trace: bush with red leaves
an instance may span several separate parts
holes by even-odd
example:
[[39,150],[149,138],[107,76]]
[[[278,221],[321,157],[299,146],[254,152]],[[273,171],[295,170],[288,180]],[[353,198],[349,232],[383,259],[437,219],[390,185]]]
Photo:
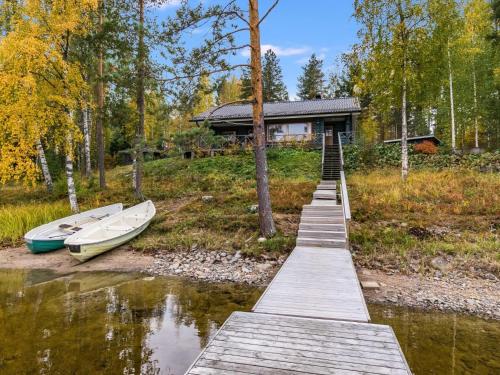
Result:
[[429,154],[435,154],[439,151],[437,147],[433,142],[426,140],[420,143],[419,143],[414,146],[414,151],[418,153]]

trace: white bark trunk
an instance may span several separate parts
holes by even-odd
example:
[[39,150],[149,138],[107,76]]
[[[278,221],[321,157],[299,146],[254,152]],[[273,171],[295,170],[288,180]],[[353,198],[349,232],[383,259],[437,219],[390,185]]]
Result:
[[455,121],[454,102],[453,81],[453,77],[451,65],[451,56],[450,51],[449,44],[448,42],[447,50],[448,60],[449,80],[450,102],[451,129],[452,150],[456,150],[456,132]]
[[[407,85],[406,74],[403,68],[403,76],[402,99],[402,107],[401,112],[402,118],[401,139],[402,171],[401,169],[402,180],[406,181],[408,174],[408,155],[407,132]],[[405,63],[402,64],[405,65]]]
[[72,145],[72,140],[71,136],[68,136],[68,148],[66,155],[66,173],[68,192],[68,196],[70,204],[71,211],[75,213],[79,212],[78,202],[77,201],[76,190],[73,175],[73,168]]
[[132,182],[133,188],[135,191],[137,184],[136,186],[137,170],[137,159],[135,149],[133,152],[133,156],[132,177]]
[[36,145],[39,158],[44,179],[48,192],[52,192],[53,188],[53,184],[50,172],[41,141],[38,138]]
[[474,111],[475,141],[475,147],[477,148],[479,147],[478,136],[478,123],[477,102],[477,87],[476,78],[475,63],[473,60],[473,85],[474,105]]
[[91,129],[90,109],[84,107],[83,112],[83,123],[84,141],[84,145],[85,167],[85,175],[88,179],[91,174],[91,166],[90,143],[90,127]]

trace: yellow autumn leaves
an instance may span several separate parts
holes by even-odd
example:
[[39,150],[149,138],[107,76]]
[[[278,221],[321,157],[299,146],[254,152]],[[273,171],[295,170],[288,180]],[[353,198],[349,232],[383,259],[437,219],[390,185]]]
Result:
[[12,9],[0,43],[0,183],[16,181],[34,182],[39,173],[36,163],[36,141],[41,140],[63,152],[72,153],[72,145],[67,142],[69,136],[75,140],[81,136],[71,113],[80,107],[89,89],[82,76],[82,70],[79,63],[71,59],[71,49],[74,38],[85,35],[89,29],[92,11],[97,7],[97,0],[81,0],[77,1],[63,0],[26,0]]

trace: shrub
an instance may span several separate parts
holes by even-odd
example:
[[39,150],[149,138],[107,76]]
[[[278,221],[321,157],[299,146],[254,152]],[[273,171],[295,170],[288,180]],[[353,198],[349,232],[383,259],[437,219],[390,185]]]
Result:
[[427,140],[424,141],[420,143],[419,143],[414,146],[414,151],[418,153],[429,154],[436,154],[438,150],[437,146],[432,142]]

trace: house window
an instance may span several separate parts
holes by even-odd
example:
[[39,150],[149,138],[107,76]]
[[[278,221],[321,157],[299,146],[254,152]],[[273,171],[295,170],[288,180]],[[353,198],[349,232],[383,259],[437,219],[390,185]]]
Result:
[[298,141],[307,140],[311,139],[311,123],[293,123],[289,124],[268,124],[268,141],[273,142]]

